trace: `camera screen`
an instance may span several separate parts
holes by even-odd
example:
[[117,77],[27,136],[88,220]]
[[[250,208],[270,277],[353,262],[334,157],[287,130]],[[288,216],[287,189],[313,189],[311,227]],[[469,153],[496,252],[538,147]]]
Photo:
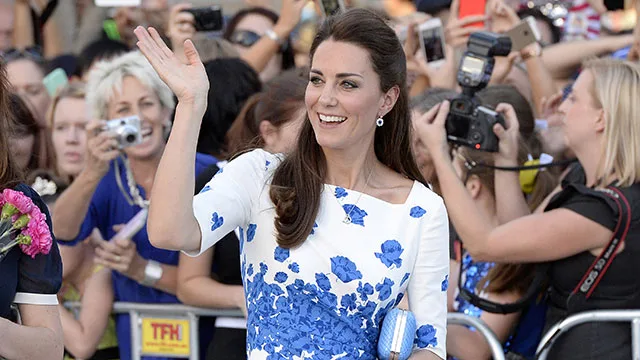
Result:
[[462,71],[471,75],[475,78],[476,77],[482,74],[484,66],[484,61],[480,59],[473,57],[469,56],[465,56],[462,65]]
[[434,28],[422,30],[423,45],[424,47],[426,57],[428,62],[436,61],[441,60],[445,58],[445,53],[443,41],[442,27],[439,26]]

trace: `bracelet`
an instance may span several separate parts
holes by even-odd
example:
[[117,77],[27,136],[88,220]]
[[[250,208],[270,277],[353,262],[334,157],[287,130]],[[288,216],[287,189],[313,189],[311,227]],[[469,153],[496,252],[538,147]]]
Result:
[[279,45],[282,46],[284,42],[283,41],[278,35],[276,32],[271,29],[267,29],[264,34]]

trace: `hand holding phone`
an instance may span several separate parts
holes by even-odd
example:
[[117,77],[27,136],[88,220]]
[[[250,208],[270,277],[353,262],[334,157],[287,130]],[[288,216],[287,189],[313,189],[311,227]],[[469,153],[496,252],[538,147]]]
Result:
[[43,78],[43,83],[49,95],[49,96],[53,97],[59,89],[63,88],[68,85],[68,78],[65,71],[61,68],[57,68]]
[[418,27],[418,31],[421,47],[426,59],[427,63],[432,66],[439,67],[445,60],[445,39],[443,25],[439,18],[433,18],[423,23]]
[[519,51],[523,49],[527,46],[536,42],[540,41],[540,34],[536,22],[535,18],[529,16],[521,21],[521,22],[514,27],[505,33],[511,38],[512,44],[512,51]]
[[191,13],[194,17],[194,26],[197,32],[204,32],[219,31],[223,29],[224,23],[222,9],[220,6],[208,6],[210,7],[190,8],[184,9],[181,11]]

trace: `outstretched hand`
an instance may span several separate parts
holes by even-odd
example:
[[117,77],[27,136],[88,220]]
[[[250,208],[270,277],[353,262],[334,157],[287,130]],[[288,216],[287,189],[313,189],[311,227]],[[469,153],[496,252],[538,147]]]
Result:
[[413,124],[415,132],[422,143],[426,146],[428,151],[432,158],[449,157],[449,146],[447,140],[445,125],[446,119],[449,112],[450,105],[449,101],[445,101],[433,107],[423,115],[414,117]]
[[177,97],[179,102],[188,102],[197,103],[205,106],[209,87],[209,81],[203,65],[198,53],[193,43],[189,40],[184,41],[184,53],[187,63],[185,64],[169,49],[161,38],[158,32],[152,27],[145,29],[140,26],[133,31],[138,39],[137,45],[163,81],[167,84]]

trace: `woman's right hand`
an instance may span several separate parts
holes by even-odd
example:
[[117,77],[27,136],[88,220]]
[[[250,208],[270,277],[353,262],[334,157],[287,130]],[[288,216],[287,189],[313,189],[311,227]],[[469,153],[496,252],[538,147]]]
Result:
[[[167,29],[167,36],[171,41],[172,48],[177,55],[180,55],[183,51],[183,44],[188,39],[193,39],[196,33],[194,23],[195,19],[192,13],[183,11],[192,7],[189,3],[182,3],[171,7]],[[185,62],[186,62],[186,59],[180,59]]]
[[499,103],[495,111],[501,114],[505,122],[506,128],[499,124],[494,125],[493,130],[499,141],[499,150],[494,157],[495,166],[517,166],[518,153],[519,127],[519,121],[512,105],[504,103]]
[[88,156],[85,162],[86,166],[84,171],[92,175],[97,180],[101,179],[109,170],[110,162],[120,154],[115,134],[103,130],[106,124],[104,120],[93,120],[88,123],[86,128],[87,134],[87,150]]
[[274,32],[283,39],[287,38],[301,20],[302,10],[309,1],[304,0],[283,0],[279,18],[277,22],[274,26]]
[[151,27],[147,29],[139,26],[133,31],[138,39],[137,45],[163,81],[165,82],[177,97],[180,103],[189,103],[196,104],[204,114],[206,107],[207,96],[210,84],[204,66],[192,41],[187,39],[184,43],[184,55],[187,61],[186,65],[169,49],[161,38],[157,30]]

